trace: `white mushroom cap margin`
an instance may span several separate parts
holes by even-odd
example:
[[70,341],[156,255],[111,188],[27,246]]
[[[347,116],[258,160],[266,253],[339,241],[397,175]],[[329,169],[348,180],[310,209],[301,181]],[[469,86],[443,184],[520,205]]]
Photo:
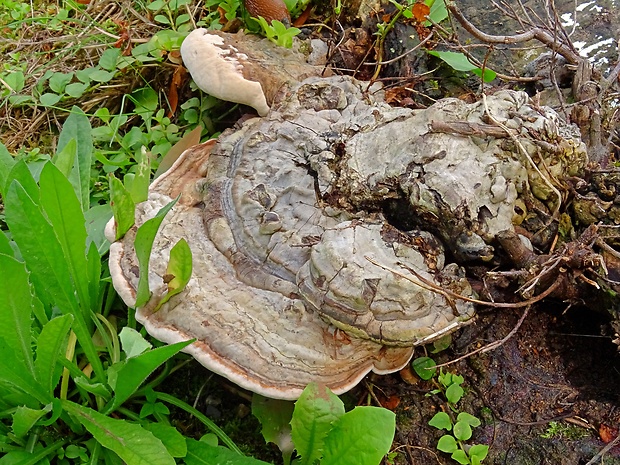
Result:
[[211,33],[205,29],[200,28],[193,31],[186,37],[181,46],[181,53],[184,63],[196,84],[202,91],[222,100],[243,104],[253,107],[260,116],[265,116],[270,110],[260,83],[246,79],[243,72],[248,59],[247,55],[239,52],[234,46],[227,44],[221,36]]

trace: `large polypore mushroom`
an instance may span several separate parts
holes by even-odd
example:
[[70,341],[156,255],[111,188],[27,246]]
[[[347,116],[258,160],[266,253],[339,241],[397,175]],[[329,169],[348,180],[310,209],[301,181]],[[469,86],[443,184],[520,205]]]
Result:
[[[310,78],[297,85],[265,118],[255,118],[211,141],[190,149],[151,187],[149,200],[137,206],[135,225],[139,226],[180,193],[181,198],[164,221],[155,242],[148,276],[153,295],[135,316],[155,338],[168,342],[197,339],[187,350],[206,367],[257,393],[276,398],[295,399],[309,382],[321,382],[339,394],[353,387],[367,372],[390,373],[406,365],[416,345],[429,342],[466,324],[475,314],[471,303],[450,296],[474,294],[459,265],[445,262],[444,247],[459,260],[492,260],[494,236],[535,213],[527,208],[536,199],[536,209],[555,209],[548,179],[579,172],[587,161],[577,130],[563,125],[552,110],[531,107],[525,94],[505,91],[472,106],[451,98],[420,112],[393,108],[364,94],[366,86],[344,76],[326,79]],[[114,285],[128,305],[133,306],[139,277],[133,245],[135,228],[111,247],[110,264]],[[187,239],[194,257],[194,274],[185,290],[154,311],[168,287],[164,282],[170,248],[181,238]],[[511,138],[479,129],[488,126],[488,111],[499,124],[520,135],[519,148]],[[473,135],[447,133],[443,127],[464,124]]]

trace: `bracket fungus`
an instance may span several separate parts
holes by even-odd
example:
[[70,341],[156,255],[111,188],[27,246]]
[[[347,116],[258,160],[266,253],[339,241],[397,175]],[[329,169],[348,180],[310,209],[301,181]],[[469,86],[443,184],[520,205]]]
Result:
[[[136,207],[136,226],[110,248],[110,266],[114,285],[127,304],[133,306],[139,275],[133,243],[136,229],[178,194],[182,196],[164,220],[154,243],[149,272],[151,298],[135,315],[152,336],[169,343],[196,338],[186,350],[207,368],[250,390],[272,398],[296,399],[310,381],[323,383],[339,394],[353,388],[368,372],[389,373],[401,369],[411,358],[414,346],[431,341],[473,320],[474,308],[467,300],[451,298],[456,294],[471,298],[475,295],[460,264],[470,260],[493,260],[496,234],[509,229],[542,209],[553,210],[557,201],[540,169],[557,178],[582,170],[588,160],[576,129],[563,124],[551,109],[533,107],[522,92],[502,91],[474,105],[448,98],[423,111],[393,108],[365,93],[366,85],[348,77],[308,78],[289,90],[264,118],[252,118],[214,140],[187,150],[151,187],[148,200]],[[194,271],[187,288],[154,311],[167,289],[164,280],[170,247],[184,237],[193,252]],[[489,114],[519,138],[520,149],[507,133],[486,131]]]

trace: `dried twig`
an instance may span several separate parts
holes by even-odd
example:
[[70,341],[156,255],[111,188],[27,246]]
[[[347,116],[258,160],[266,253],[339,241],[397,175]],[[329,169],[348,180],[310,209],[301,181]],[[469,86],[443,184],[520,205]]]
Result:
[[435,367],[442,367],[447,366],[453,364],[477,354],[487,352],[495,349],[499,347],[508,341],[518,330],[524,321],[528,314],[531,307],[531,305],[528,305],[512,330],[503,338],[477,349],[467,353],[457,358],[441,364],[436,365]]
[[448,8],[452,14],[465,29],[476,38],[484,42],[491,44],[512,44],[524,42],[535,39],[561,55],[571,64],[576,64],[583,59],[570,47],[564,43],[559,41],[547,31],[539,27],[533,28],[526,32],[510,36],[506,35],[498,36],[488,34],[478,29],[464,17],[458,8],[453,4],[448,6]]

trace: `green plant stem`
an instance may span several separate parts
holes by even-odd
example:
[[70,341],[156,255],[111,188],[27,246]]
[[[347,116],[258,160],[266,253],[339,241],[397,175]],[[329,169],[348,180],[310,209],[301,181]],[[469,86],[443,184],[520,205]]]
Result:
[[51,445],[39,450],[27,459],[15,463],[21,465],[34,465],[64,445],[68,441],[64,440],[59,440]]
[[383,60],[383,52],[384,44],[386,37],[389,32],[394,26],[397,21],[402,15],[405,8],[401,5],[400,5],[395,2],[391,2],[397,7],[398,11],[394,16],[390,22],[386,25],[379,37],[377,41],[377,58],[376,62],[378,63],[375,72],[370,82],[374,82],[378,77],[380,73],[382,67],[381,63]]
[[128,418],[139,423],[144,423],[144,420],[136,413],[131,410],[126,408],[127,407],[120,407],[116,410],[120,413],[121,413]]
[[91,465],[95,465],[99,462],[99,458],[101,454],[101,446],[99,442],[95,442],[95,444],[92,451],[89,463]]
[[244,455],[238,447],[222,429],[218,427],[215,423],[195,408],[171,395],[159,392],[155,392],[158,399],[164,402],[167,402],[193,415],[215,434],[216,434],[222,443],[235,452],[241,455]]
[[28,435],[28,440],[25,447],[24,446],[25,451],[29,453],[33,453],[35,447],[39,439],[39,428],[33,428],[32,433]]

